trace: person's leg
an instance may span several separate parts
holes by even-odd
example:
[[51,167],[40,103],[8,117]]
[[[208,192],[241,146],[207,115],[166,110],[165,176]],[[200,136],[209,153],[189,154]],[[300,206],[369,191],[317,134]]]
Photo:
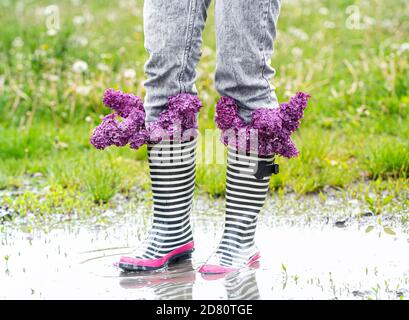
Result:
[[274,88],[269,81],[274,75],[275,71],[270,65],[270,61],[273,51],[276,32],[276,26],[280,10],[280,0],[223,0],[216,2],[215,14],[216,26],[217,61],[215,80],[216,88],[221,96],[233,98],[238,106],[240,115],[246,122],[250,121],[252,111],[258,108],[275,108],[279,106]]
[[244,152],[240,152],[231,147],[228,147],[228,159],[226,183],[226,208],[224,230],[222,238],[214,254],[209,258],[205,265],[201,267],[200,272],[205,273],[221,273],[233,271],[249,265],[254,262],[259,258],[259,253],[255,243],[255,235],[258,215],[263,205],[267,195],[269,186],[269,180],[274,170],[264,170],[264,174],[259,177],[260,170],[274,166],[274,156],[261,156]]
[[[216,25],[217,53],[216,88],[222,97],[216,109],[217,114],[216,121],[224,136],[223,143],[233,145],[228,148],[228,158],[226,188],[226,214],[224,231],[222,239],[214,253],[199,271],[203,273],[223,273],[239,269],[256,261],[260,257],[255,242],[255,236],[258,215],[267,196],[270,178],[277,168],[274,164],[274,153],[268,148],[260,147],[264,142],[261,136],[254,149],[248,147],[251,129],[259,129],[248,126],[252,122],[252,113],[256,110],[262,108],[269,111],[277,110],[279,106],[275,92],[269,81],[274,74],[274,70],[270,65],[270,59],[273,52],[273,44],[276,33],[276,25],[280,9],[280,0],[225,0],[216,2]],[[227,133],[234,134],[235,141],[226,142]],[[244,136],[236,138],[237,129],[243,129]],[[243,147],[243,152],[237,151]]]
[[[154,205],[153,223],[152,228],[145,242],[130,256],[120,258],[119,268],[129,271],[134,271],[160,268],[177,258],[187,257],[194,248],[190,219],[195,180],[195,169],[196,139],[191,140],[181,139],[177,135],[186,133],[190,129],[196,130],[196,113],[202,105],[196,95],[194,83],[196,75],[195,68],[200,57],[203,29],[210,0],[144,0],[144,11],[145,45],[150,57],[145,66],[147,77],[145,84],[146,92],[144,107],[146,112],[145,124],[150,135],[149,140],[152,144],[148,146],[148,153]],[[155,143],[158,133],[163,142]]]
[[211,0],[144,0],[144,25],[145,47],[150,56],[145,65],[145,71],[147,78],[144,84],[146,91],[144,102],[147,123],[157,120],[160,112],[164,110],[169,97],[182,93],[197,94],[194,83],[196,76],[195,67],[201,56],[202,33],[207,15],[207,10]]

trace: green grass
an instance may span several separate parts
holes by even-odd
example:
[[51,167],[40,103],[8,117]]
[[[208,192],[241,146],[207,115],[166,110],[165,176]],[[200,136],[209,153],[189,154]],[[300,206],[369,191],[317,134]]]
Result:
[[[135,187],[149,189],[145,149],[137,151],[113,148],[102,152],[92,149],[88,140],[92,129],[109,110],[100,102],[105,87],[114,87],[143,96],[143,65],[147,57],[143,44],[142,17],[142,1],[125,1],[89,0],[74,5],[69,1],[58,1],[62,29],[54,36],[47,35],[46,18],[41,12],[49,3],[45,1],[0,1],[0,117],[0,189],[17,190],[19,195],[0,198],[0,205],[13,206],[22,211],[52,212],[59,203],[63,212],[90,210],[94,207],[108,205],[116,193],[133,196]],[[320,192],[329,187],[346,189],[372,181],[405,189],[409,175],[409,55],[407,36],[409,32],[409,5],[406,0],[386,1],[313,0],[283,2],[275,53],[272,62],[278,74],[273,82],[282,102],[299,90],[310,92],[312,98],[301,128],[294,138],[302,154],[298,159],[278,159],[282,172],[271,180],[272,190],[302,194]],[[218,98],[213,83],[215,59],[214,19],[212,5],[204,35],[203,56],[199,64],[197,87],[204,106],[199,119],[201,132],[214,128],[214,106]],[[199,162],[197,176],[198,190],[215,196],[224,195],[224,165]],[[359,7],[363,28],[359,30],[346,28],[347,7],[354,4]],[[89,68],[80,74],[73,70],[74,62],[86,61]],[[27,189],[27,181],[44,191],[37,194]],[[133,68],[136,78],[126,79],[123,72]]]

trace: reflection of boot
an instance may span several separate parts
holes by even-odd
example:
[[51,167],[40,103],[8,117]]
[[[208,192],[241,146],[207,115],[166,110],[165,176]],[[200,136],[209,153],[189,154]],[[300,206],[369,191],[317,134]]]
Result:
[[273,156],[259,156],[255,154],[242,153],[228,146],[228,158],[226,192],[226,214],[224,232],[220,243],[217,249],[207,262],[199,271],[202,273],[222,273],[231,272],[250,265],[259,259],[260,254],[255,244],[255,235],[258,215],[264,203],[268,191],[270,178],[273,172],[276,172],[276,167]]
[[255,261],[249,268],[243,269],[237,272],[212,274],[208,273],[202,273],[202,278],[209,281],[219,280],[223,279],[223,283],[226,289],[227,295],[228,300],[256,300],[261,299],[259,292],[255,274],[260,265],[259,261]]
[[225,279],[225,284],[227,295],[229,300],[260,300],[260,295],[255,275],[256,269],[250,269],[238,274],[229,274]]
[[192,290],[196,277],[196,273],[193,267],[191,259],[181,262],[180,264],[174,265],[168,268],[163,272],[157,273],[143,273],[136,277],[122,278],[120,282],[121,287],[128,289],[138,289],[147,287],[153,289],[157,299],[162,300],[164,299],[169,300],[188,300],[192,299]]
[[155,145],[149,145],[148,151],[154,207],[153,224],[150,233],[142,246],[130,257],[121,257],[119,267],[126,271],[152,270],[160,268],[178,259],[188,258],[194,249],[194,245],[190,221],[190,217],[195,183],[196,139],[187,142],[165,141]]

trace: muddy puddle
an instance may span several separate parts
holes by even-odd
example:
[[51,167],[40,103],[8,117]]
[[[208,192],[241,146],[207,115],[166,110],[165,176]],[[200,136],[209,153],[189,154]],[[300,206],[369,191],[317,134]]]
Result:
[[193,215],[194,232],[196,247],[192,259],[158,272],[123,274],[115,265],[120,255],[130,253],[143,237],[149,226],[149,207],[140,203],[129,204],[93,218],[81,219],[62,217],[50,217],[37,222],[33,217],[18,218],[11,222],[3,221],[0,236],[0,299],[237,299],[409,299],[409,231],[401,216],[408,213],[393,213],[379,217],[366,212],[364,206],[354,201],[339,201],[336,197],[323,203],[312,197],[309,201],[292,199],[269,200],[261,216],[257,236],[257,242],[262,255],[260,262],[247,269],[224,276],[203,276],[196,271],[217,245],[221,235],[223,223],[223,200],[214,201],[201,196],[196,199]]

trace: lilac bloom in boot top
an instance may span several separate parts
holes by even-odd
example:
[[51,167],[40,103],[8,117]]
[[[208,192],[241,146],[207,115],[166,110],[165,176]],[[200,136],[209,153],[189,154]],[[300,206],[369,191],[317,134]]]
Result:
[[[196,115],[202,106],[201,102],[197,96],[185,93],[182,93],[168,98],[168,103],[164,111],[161,112],[157,121],[153,122],[146,126],[145,121],[145,112],[142,101],[139,97],[111,89],[107,89],[104,94],[103,103],[116,112],[104,117],[101,124],[95,128],[90,140],[91,144],[98,149],[104,149],[113,145],[119,147],[129,144],[131,148],[137,149],[144,144],[149,143],[158,143],[165,137],[181,137],[181,139],[187,138],[181,136],[188,130],[192,129],[194,136],[197,129],[197,124]],[[122,117],[122,121],[119,121],[119,117]]]
[[[236,103],[232,98],[226,97],[222,97],[219,101],[216,107],[216,122],[218,126],[222,131],[222,142],[226,145],[233,145],[241,150],[257,152],[260,155],[268,155],[275,154],[290,158],[295,157],[300,153],[291,139],[291,135],[299,126],[309,99],[311,95],[300,92],[291,98],[288,103],[282,103],[279,108],[274,109],[262,108],[255,110],[252,114],[251,122],[247,123],[239,116]],[[253,146],[251,142],[255,131],[257,134],[257,150],[252,150]],[[231,140],[231,132],[234,132],[234,138]]]

